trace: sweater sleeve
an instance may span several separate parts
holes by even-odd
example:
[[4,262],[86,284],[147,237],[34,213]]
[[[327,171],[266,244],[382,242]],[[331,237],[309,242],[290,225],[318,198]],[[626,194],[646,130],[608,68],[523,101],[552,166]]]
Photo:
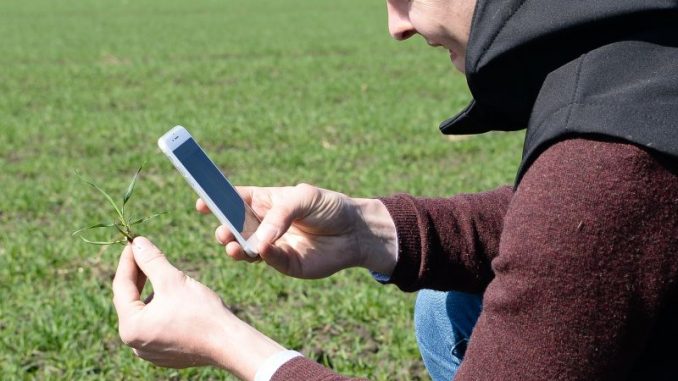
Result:
[[676,280],[678,269],[676,258],[678,251],[678,167],[675,160],[670,171],[643,150],[633,145],[580,139],[572,139],[555,144],[540,155],[528,170],[516,191],[505,218],[500,253],[493,261],[494,278],[484,293],[483,310],[473,332],[463,361],[456,376],[455,381],[488,380],[520,381],[621,380],[675,380],[675,351],[669,350],[678,337]]
[[365,379],[352,378],[340,375],[305,357],[297,357],[290,360],[281,366],[271,379],[271,381],[297,381],[301,380],[310,381],[336,381],[363,380]]
[[380,199],[387,208],[395,223],[398,237],[398,262],[389,281],[405,291],[413,291],[425,288],[440,290],[454,290],[470,292],[482,292],[493,277],[490,262],[499,253],[499,244],[504,218],[513,193],[511,187],[505,186],[491,191],[474,194],[462,194],[449,198],[417,198],[407,195],[397,195]]

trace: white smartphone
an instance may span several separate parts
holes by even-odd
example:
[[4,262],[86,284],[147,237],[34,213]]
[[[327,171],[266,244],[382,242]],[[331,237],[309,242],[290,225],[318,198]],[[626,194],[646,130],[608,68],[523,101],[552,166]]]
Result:
[[181,126],[176,126],[158,139],[158,145],[161,149],[222,224],[228,227],[244,250],[250,256],[255,258],[258,254],[256,250],[257,244],[256,236],[253,235],[261,221],[246,202],[242,199],[236,190],[185,128]]

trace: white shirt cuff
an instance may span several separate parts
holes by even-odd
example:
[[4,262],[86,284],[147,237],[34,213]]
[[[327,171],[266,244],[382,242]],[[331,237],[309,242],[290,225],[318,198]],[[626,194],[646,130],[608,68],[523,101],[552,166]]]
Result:
[[296,351],[290,350],[284,350],[277,353],[268,357],[258,369],[255,375],[254,381],[270,381],[271,378],[279,368],[290,360],[297,357],[303,356],[302,354]]

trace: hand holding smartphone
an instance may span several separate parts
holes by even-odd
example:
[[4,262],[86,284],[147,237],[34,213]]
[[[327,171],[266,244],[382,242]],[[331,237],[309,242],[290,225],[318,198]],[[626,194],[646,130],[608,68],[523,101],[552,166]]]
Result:
[[228,227],[238,242],[249,256],[254,257],[258,255],[256,248],[258,243],[254,234],[261,221],[250,207],[240,196],[236,190],[185,128],[181,126],[176,126],[158,139],[158,145],[161,149],[222,224]]

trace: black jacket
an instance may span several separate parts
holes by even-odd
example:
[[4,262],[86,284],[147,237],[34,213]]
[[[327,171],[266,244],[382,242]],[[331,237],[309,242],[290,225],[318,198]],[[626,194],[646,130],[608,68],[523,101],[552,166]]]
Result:
[[517,185],[525,171],[538,154],[554,142],[575,135],[595,134],[632,142],[678,158],[678,0],[532,0],[478,0],[471,29],[466,59],[466,76],[474,101],[458,115],[443,122],[440,127],[444,134],[470,134],[496,130],[506,131],[527,128],[522,162],[516,180]]

